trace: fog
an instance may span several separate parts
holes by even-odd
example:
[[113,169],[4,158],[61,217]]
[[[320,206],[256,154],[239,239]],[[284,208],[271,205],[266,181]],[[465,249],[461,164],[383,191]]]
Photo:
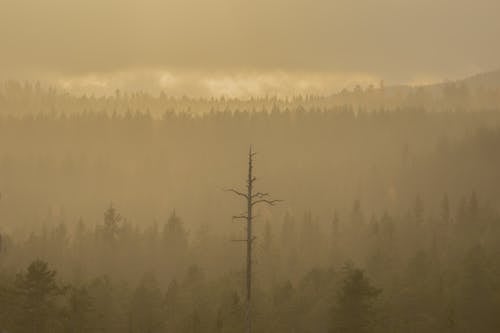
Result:
[[306,73],[327,76],[370,76],[392,84],[428,80],[454,79],[499,67],[500,47],[495,43],[500,27],[497,17],[500,4],[495,0],[396,1],[392,0],[365,1],[291,0],[256,1],[249,3],[242,1],[165,1],[149,0],[140,2],[131,0],[79,1],[45,0],[1,0],[0,35],[2,55],[0,59],[0,75],[5,79],[84,78],[89,75],[117,75],[122,72],[139,74],[145,70],[152,71],[180,72],[183,76],[196,71],[201,79],[210,79],[215,73],[219,76],[249,76],[253,73],[269,75],[276,71]]
[[[371,331],[406,331],[410,329],[441,332],[444,327],[458,331],[489,331],[499,323],[488,311],[500,300],[495,288],[497,281],[500,192],[497,185],[500,97],[498,71],[455,82],[417,87],[355,87],[327,97],[313,95],[241,99],[173,97],[117,91],[111,96],[73,95],[34,83],[5,82],[1,91],[0,140],[0,211],[3,326],[16,332],[78,330],[82,332],[238,331],[246,329],[246,305],[251,304],[254,314],[250,319],[255,331],[288,331],[298,325],[300,332],[338,330],[338,324]],[[235,219],[246,205],[226,189],[245,189],[249,146],[257,152],[253,159],[256,191],[270,194],[281,201],[255,207],[252,236],[245,235],[245,223]],[[254,238],[252,283],[255,301],[245,302],[245,246],[237,241]],[[369,304],[367,310],[346,310],[345,297]],[[31,283],[42,283],[43,297],[23,291]],[[479,292],[473,287],[487,279]]]
[[500,192],[498,172],[500,168],[500,48],[495,41],[500,30],[498,1],[389,1],[222,1],[124,1],[0,0],[0,332],[81,333],[313,332],[318,333],[500,332]]

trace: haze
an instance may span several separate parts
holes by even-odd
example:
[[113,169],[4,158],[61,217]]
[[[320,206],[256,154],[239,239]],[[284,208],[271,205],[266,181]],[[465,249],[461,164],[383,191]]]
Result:
[[[327,94],[357,84],[377,84],[382,79],[388,84],[406,84],[439,82],[499,68],[500,46],[496,42],[500,28],[498,17],[500,6],[497,0],[419,0],[369,0],[363,1],[331,0],[215,1],[103,0],[73,1],[57,0],[2,0],[0,15],[0,78],[37,79],[77,93],[88,92],[111,94],[116,87],[132,90],[139,88],[156,93],[163,89],[170,95],[208,96],[213,95],[241,96],[273,94],[290,95],[301,93]],[[175,79],[166,82],[164,76]]]
[[500,2],[496,0],[317,0],[227,0],[0,0],[0,333],[500,333],[500,42]]

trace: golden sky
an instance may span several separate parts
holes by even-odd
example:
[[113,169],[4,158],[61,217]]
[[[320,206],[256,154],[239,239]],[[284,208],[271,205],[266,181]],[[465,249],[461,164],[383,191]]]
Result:
[[265,91],[272,81],[278,90],[283,80],[288,82],[288,90],[295,91],[304,86],[335,90],[345,83],[385,80],[388,84],[451,79],[500,67],[500,18],[500,0],[204,0],[0,0],[0,78],[45,79],[70,87],[101,86],[140,86],[146,82],[151,87],[162,88],[166,78],[183,84],[172,89],[181,91],[200,86],[207,91],[218,85],[230,91],[236,82],[236,91]]

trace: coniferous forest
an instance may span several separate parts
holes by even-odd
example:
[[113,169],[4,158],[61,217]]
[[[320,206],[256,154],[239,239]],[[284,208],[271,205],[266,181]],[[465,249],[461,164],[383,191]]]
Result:
[[423,87],[355,87],[330,96],[265,97],[261,98],[180,98],[117,91],[111,96],[74,95],[33,83],[5,82],[0,90],[0,332],[177,332],[244,332],[247,328],[245,220],[247,207],[238,190],[247,187],[248,149],[252,149],[255,198],[268,205],[255,205],[253,212],[253,235],[251,323],[253,332],[315,332],[350,333],[381,332],[496,332],[500,330],[500,89],[480,83],[495,73],[462,81]]
[[500,0],[0,0],[0,333],[500,333]]

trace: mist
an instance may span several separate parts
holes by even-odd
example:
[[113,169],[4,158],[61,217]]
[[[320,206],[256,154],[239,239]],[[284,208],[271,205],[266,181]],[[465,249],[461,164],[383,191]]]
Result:
[[188,73],[194,71],[203,73],[203,78],[208,79],[216,72],[231,76],[246,73],[298,72],[343,76],[361,74],[394,84],[407,83],[431,78],[435,80],[456,79],[479,72],[497,69],[500,47],[495,42],[500,26],[496,14],[500,9],[496,0],[466,1],[406,1],[316,1],[312,3],[302,0],[247,3],[243,1],[140,1],[70,1],[2,0],[2,10],[0,14],[0,37],[2,41],[1,74],[6,79],[43,79],[50,76],[62,78],[118,73],[139,73],[144,70]]
[[289,332],[359,333],[406,332],[500,332],[500,189],[498,185],[500,162],[500,47],[494,42],[500,30],[498,1],[300,1],[124,1],[0,0],[0,331],[17,333],[114,332],[156,333]]

